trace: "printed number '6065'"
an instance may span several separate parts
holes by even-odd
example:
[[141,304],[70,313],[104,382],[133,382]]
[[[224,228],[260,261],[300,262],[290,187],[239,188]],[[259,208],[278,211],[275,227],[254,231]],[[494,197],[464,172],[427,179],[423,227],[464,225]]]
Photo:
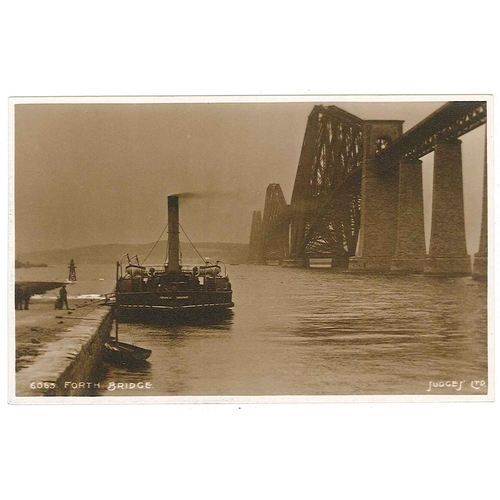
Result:
[[30,384],[30,388],[33,389],[54,389],[56,386],[57,385],[53,382],[31,382]]

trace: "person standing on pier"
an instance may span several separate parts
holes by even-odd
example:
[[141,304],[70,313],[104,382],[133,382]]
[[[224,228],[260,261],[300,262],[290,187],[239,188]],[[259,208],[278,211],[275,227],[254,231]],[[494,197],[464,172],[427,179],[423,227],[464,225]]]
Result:
[[66,309],[69,309],[67,298],[67,294],[66,285],[63,285],[60,291],[59,296],[59,297],[61,301],[61,309],[63,308],[62,305],[63,303],[66,307]]

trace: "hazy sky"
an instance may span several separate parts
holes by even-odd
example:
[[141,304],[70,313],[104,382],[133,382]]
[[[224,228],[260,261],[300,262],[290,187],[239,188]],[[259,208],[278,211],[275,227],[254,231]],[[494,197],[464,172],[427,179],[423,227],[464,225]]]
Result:
[[[268,183],[280,183],[286,199],[290,200],[307,120],[315,103],[295,103],[126,104],[17,104],[15,110],[15,208],[16,254],[32,251],[113,243],[147,243],[156,241],[167,222],[167,196],[179,192],[209,193],[204,199],[181,200],[180,222],[192,241],[248,243],[253,210],[263,210],[265,193]],[[462,138],[468,248],[474,253],[478,245],[481,211],[484,147],[484,126]],[[363,119],[402,119],[406,131],[440,106],[443,102],[371,103],[325,103],[333,104]],[[424,199],[426,211],[426,233],[430,231],[430,207],[432,183],[432,153],[424,158]]]

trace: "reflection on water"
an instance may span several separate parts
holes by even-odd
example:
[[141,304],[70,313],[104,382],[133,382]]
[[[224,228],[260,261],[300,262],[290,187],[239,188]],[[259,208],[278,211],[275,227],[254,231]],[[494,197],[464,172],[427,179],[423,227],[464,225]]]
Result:
[[[487,380],[487,302],[486,285],[468,278],[440,278],[423,276],[359,275],[322,269],[307,270],[260,266],[240,266],[230,269],[235,305],[233,313],[211,325],[197,321],[177,324],[120,323],[120,340],[153,350],[148,365],[141,371],[107,365],[102,378],[100,395],[148,396],[152,395],[227,396],[238,395],[439,394],[457,394],[457,388],[450,382],[463,381],[460,394],[485,394],[486,385],[479,389],[471,387],[471,380]],[[124,389],[108,391],[109,382],[124,384]],[[125,386],[138,382],[150,382],[150,388]],[[444,383],[441,388],[438,384],[428,392],[430,382]]]

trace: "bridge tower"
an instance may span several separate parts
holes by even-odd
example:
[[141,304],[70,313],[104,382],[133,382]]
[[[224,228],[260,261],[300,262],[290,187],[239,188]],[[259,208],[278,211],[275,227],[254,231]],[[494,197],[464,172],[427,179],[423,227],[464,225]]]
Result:
[[398,202],[399,174],[398,169],[380,169],[376,156],[402,135],[402,121],[370,120],[363,122],[363,146],[361,192],[361,223],[359,235],[358,249],[355,257],[351,257],[349,261],[349,270],[358,271],[385,271],[390,269],[396,248]]
[[360,193],[362,137],[362,120],[355,116],[335,106],[315,106],[308,119],[291,201],[291,232],[290,259],[283,264],[290,267],[307,267],[310,258],[331,258],[332,267],[347,267],[348,257],[355,254],[360,221]]
[[249,251],[247,263],[251,264],[256,264],[260,263],[260,251],[262,243],[262,218],[261,211],[253,211],[252,222],[250,236]]
[[270,263],[281,264],[283,260],[288,258],[289,252],[289,228],[290,224],[289,209],[279,184],[269,184],[266,193],[266,197],[262,225],[262,236],[259,257],[261,265]]

